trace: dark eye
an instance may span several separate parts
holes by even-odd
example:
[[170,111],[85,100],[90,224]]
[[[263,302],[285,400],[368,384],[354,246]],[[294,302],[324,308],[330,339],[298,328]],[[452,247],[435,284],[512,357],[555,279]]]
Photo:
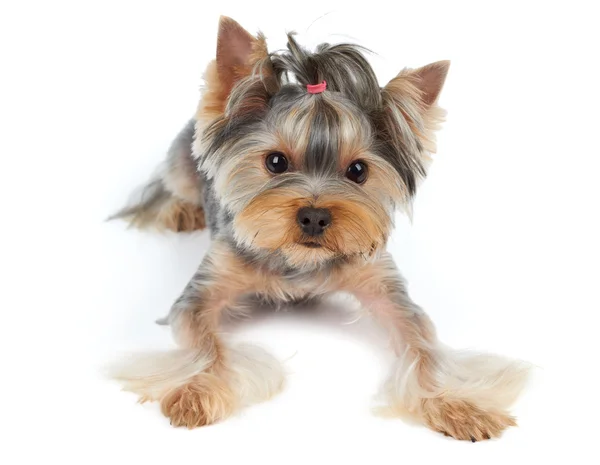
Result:
[[346,177],[355,183],[360,184],[364,183],[367,177],[367,168],[366,164],[361,161],[353,161],[349,166],[346,173]]
[[278,152],[273,152],[267,156],[266,161],[266,166],[269,171],[275,174],[280,174],[288,170],[288,162],[286,158],[282,153]]

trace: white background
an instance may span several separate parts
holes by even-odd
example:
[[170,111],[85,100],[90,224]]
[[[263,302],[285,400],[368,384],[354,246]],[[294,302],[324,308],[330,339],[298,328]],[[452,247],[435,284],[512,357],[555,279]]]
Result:
[[[285,464],[541,463],[549,458],[580,464],[597,463],[598,399],[599,225],[599,106],[598,25],[592,2],[460,2],[396,1],[330,2],[184,1],[2,2],[0,9],[0,170],[2,197],[0,322],[1,378],[0,463],[49,463],[53,458],[68,464],[240,463]],[[396,419],[381,419],[371,414],[372,398],[388,370],[384,340],[365,320],[351,325],[340,313],[270,316],[240,328],[239,338],[262,344],[284,361],[289,374],[286,390],[271,402],[253,407],[221,424],[191,431],[171,428],[156,405],[137,405],[134,398],[100,376],[99,367],[121,350],[171,347],[170,333],[152,322],[164,315],[197,266],[207,246],[207,233],[187,236],[149,234],[125,229],[124,224],[103,222],[154,169],[175,134],[195,110],[202,71],[214,54],[218,15],[230,15],[252,32],[263,29],[273,50],[284,46],[284,32],[296,29],[305,45],[353,39],[379,53],[372,61],[383,84],[404,66],[418,66],[441,59],[453,60],[441,103],[449,112],[434,165],[417,198],[413,223],[401,217],[389,246],[409,282],[412,295],[432,316],[444,341],[458,348],[477,348],[528,360],[539,367],[531,386],[513,409],[521,424],[497,440],[473,444],[453,440]]]

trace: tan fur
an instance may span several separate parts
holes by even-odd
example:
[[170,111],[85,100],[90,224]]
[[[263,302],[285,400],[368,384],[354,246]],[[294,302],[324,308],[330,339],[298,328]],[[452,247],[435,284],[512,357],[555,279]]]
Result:
[[162,413],[170,419],[172,425],[193,428],[218,422],[231,415],[243,407],[268,400],[282,390],[284,383],[284,376],[282,368],[278,361],[261,349],[247,345],[229,348],[227,343],[220,361],[201,351],[182,349],[166,352],[138,354],[112,367],[110,375],[121,382],[125,390],[137,393],[140,403],[155,401],[160,402]]
[[424,423],[431,428],[459,439],[472,440],[481,440],[499,436],[506,427],[516,425],[515,420],[506,413],[506,409],[515,399],[527,380],[529,369],[528,365],[494,356],[456,352],[444,346],[437,338],[433,323],[422,310],[410,301],[402,283],[398,281],[391,259],[385,256],[374,261],[355,265],[351,270],[342,270],[336,276],[336,286],[355,295],[368,311],[389,331],[392,345],[398,357],[398,362],[384,388],[383,394],[388,407],[379,411],[385,414],[408,416]]
[[209,64],[204,74],[204,87],[202,97],[199,103],[196,114],[197,126],[200,134],[206,125],[216,119],[224,113],[225,105],[228,94],[226,90],[221,83],[218,74],[216,60],[212,60]]
[[[178,231],[191,231],[205,227],[201,189],[205,178],[211,182],[209,210],[218,209],[215,237],[202,265],[161,323],[170,325],[180,350],[140,354],[118,366],[112,374],[143,401],[157,401],[173,425],[192,428],[218,422],[247,405],[266,400],[281,390],[285,379],[279,361],[253,346],[233,347],[220,332],[221,319],[227,314],[244,314],[250,297],[281,304],[338,292],[352,293],[367,311],[387,330],[397,359],[382,392],[385,405],[380,412],[413,417],[434,430],[459,439],[475,441],[499,436],[504,429],[517,423],[506,411],[526,382],[529,366],[494,356],[455,351],[440,343],[431,319],[409,298],[405,285],[385,247],[397,206],[408,205],[436,147],[434,135],[446,113],[436,105],[450,62],[437,62],[418,69],[402,71],[381,90],[374,76],[370,81],[370,67],[348,46],[326,50],[322,56],[306,56],[290,36],[288,46],[300,63],[269,58],[264,35],[253,36],[229,17],[220,18],[216,58],[206,69],[204,90],[195,117],[175,140],[166,172],[148,187],[142,201],[121,213],[133,215],[130,222]],[[296,94],[291,111],[284,100],[272,99],[290,71],[304,83],[324,72],[341,93]],[[318,231],[299,226],[297,215],[301,207],[325,208],[330,215]],[[270,152],[283,152],[290,164],[286,172],[275,175],[264,166]],[[367,179],[359,185],[346,178],[348,166],[358,159],[366,164]],[[318,60],[343,58],[347,61],[341,73]],[[314,167],[323,161],[323,173]],[[326,159],[334,152],[337,159]]]
[[[281,151],[287,156],[291,164],[290,172],[302,166],[304,154],[310,132],[310,124],[317,108],[314,99],[307,99],[304,107],[276,123],[274,140],[269,134],[256,134],[254,139],[261,140],[263,147],[256,145],[254,153],[246,153],[242,159],[233,159],[224,163],[216,174],[215,189],[233,211],[240,214],[235,217],[235,234],[246,246],[274,251],[282,250],[290,265],[299,266],[317,264],[325,259],[341,255],[370,255],[384,245],[391,228],[390,211],[381,206],[392,199],[399,204],[405,200],[406,194],[393,169],[386,161],[370,153],[371,135],[369,125],[358,116],[355,111],[331,97],[324,96],[328,103],[339,115],[342,136],[339,140],[340,164],[338,168],[342,177],[351,161],[360,159],[369,163],[369,178],[356,194],[345,195],[345,200],[340,200],[338,192],[341,188],[350,189],[354,186],[338,185],[329,195],[326,189],[316,199],[311,189],[293,190],[289,188],[275,189],[255,197],[246,205],[237,202],[229,186],[236,185],[240,192],[245,192],[254,186],[267,183],[273,176],[264,168],[264,158],[271,151]],[[297,226],[296,216],[298,209],[305,206],[329,209],[334,220],[323,237],[317,240],[323,247],[319,249],[308,249],[300,245],[301,234]]]
[[236,256],[226,245],[220,245],[215,256],[220,268],[217,273],[219,277],[215,284],[220,293],[233,299],[228,301],[228,305],[235,306],[235,297],[247,292],[257,293],[269,298],[285,301],[305,296],[309,292],[319,292],[314,283],[296,283],[285,280],[279,275],[262,269],[257,269]]
[[174,389],[161,399],[161,410],[165,416],[169,417],[173,426],[183,426],[189,429],[218,422],[226,418],[242,407],[266,401],[281,391],[284,384],[284,378],[281,366],[274,358],[259,348],[248,345],[243,345],[234,349],[228,349],[227,354],[223,361],[212,366],[208,371],[195,376],[185,384]]
[[185,201],[173,197],[161,210],[156,220],[156,226],[176,232],[188,232],[205,229],[206,224],[204,210],[200,207],[191,204]]
[[[238,236],[247,246],[271,250],[282,250],[291,265],[300,266],[313,263],[317,264],[325,259],[341,255],[350,256],[357,255],[368,256],[385,244],[390,226],[388,216],[378,203],[365,203],[358,201],[344,201],[332,196],[325,194],[316,199],[306,193],[293,191],[289,189],[274,189],[254,199],[235,219],[235,229]],[[322,245],[321,249],[308,249],[300,244],[303,235],[297,225],[296,215],[299,208],[305,206],[329,209],[333,219],[332,224],[321,237],[310,239]]]
[[369,152],[364,152],[352,158],[354,160],[359,159],[367,163],[368,169],[368,176],[367,181],[360,187],[368,193],[369,197],[376,198],[382,200],[387,199],[391,199],[398,205],[402,205],[408,201],[408,194],[403,183],[399,182],[394,170],[385,160],[375,156]]
[[206,225],[204,212],[203,208],[195,205],[171,195],[167,195],[164,199],[149,207],[144,209],[138,209],[118,215],[128,222],[130,226],[142,229],[150,228],[159,231],[190,232],[204,229]]
[[305,205],[306,201],[293,192],[273,190],[265,194],[257,197],[235,218],[235,228],[239,238],[249,245],[273,251],[300,238],[300,233],[296,224],[296,216],[298,209]]
[[236,299],[241,295],[248,292],[260,294],[265,297],[283,301],[288,301],[301,298],[309,294],[314,295],[323,294],[330,291],[329,282],[326,278],[327,273],[318,271],[313,274],[310,279],[303,281],[297,281],[285,279],[280,275],[267,269],[259,268],[253,266],[239,257],[227,245],[216,241],[211,247],[210,255],[219,266],[214,268],[215,277],[211,291],[212,298],[216,299],[220,296],[224,307],[235,307]]
[[481,440],[499,436],[505,428],[517,424],[505,411],[520,391],[527,374],[527,367],[493,356],[454,352],[442,345],[429,318],[409,300],[388,255],[356,258],[331,271],[316,271],[304,280],[286,280],[267,269],[253,267],[241,259],[226,244],[216,241],[209,252],[212,265],[205,270],[211,280],[198,282],[197,286],[209,286],[202,302],[204,310],[196,313],[191,306],[185,312],[176,314],[171,322],[177,341],[184,349],[163,354],[149,354],[135,359],[116,373],[127,389],[139,394],[142,401],[159,400],[164,414],[170,418],[173,424],[192,428],[221,420],[246,405],[268,399],[283,387],[283,375],[278,363],[266,353],[247,348],[233,349],[218,335],[219,318],[225,309],[235,309],[238,297],[250,291],[270,298],[287,301],[306,296],[342,291],[355,295],[363,305],[389,332],[398,361],[383,391],[387,407],[381,412],[402,416],[408,415],[435,430],[464,440]]
[[196,376],[187,383],[172,390],[161,399],[161,412],[169,418],[173,426],[185,426],[189,429],[214,423],[229,416],[236,409],[236,398],[226,381],[217,375],[210,373],[203,373]]
[[173,144],[170,153],[170,162],[165,170],[162,178],[162,182],[167,192],[172,193],[175,198],[183,201],[191,205],[196,205],[200,207],[202,204],[202,198],[201,179],[197,171],[195,162],[191,155],[191,146],[193,134],[188,135],[187,135],[180,144]]
[[283,374],[278,362],[263,351],[252,347],[239,350],[231,347],[219,336],[219,324],[223,311],[235,304],[241,294],[256,289],[281,298],[284,291],[278,282],[265,273],[242,272],[247,266],[223,244],[215,242],[210,253],[216,265],[212,270],[214,278],[209,285],[209,292],[201,303],[202,308],[189,307],[184,311],[175,314],[171,323],[176,341],[182,349],[171,352],[139,354],[113,367],[111,375],[121,381],[126,389],[139,394],[141,402],[159,401],[164,415],[170,418],[172,425],[191,428],[213,423],[227,417],[242,406],[266,400],[278,392],[283,387]]
[[[228,98],[234,85],[244,78],[250,76],[255,65],[266,57],[268,52],[265,38],[260,32],[256,38],[250,34],[231,18],[222,16],[219,25],[219,36],[217,46],[217,58],[209,63],[204,74],[204,89],[196,112],[197,128],[200,132],[208,124],[224,114]],[[245,62],[241,63],[231,56],[235,53],[229,44],[228,35],[237,36],[237,42],[246,43],[247,50]]]
[[271,280],[272,276],[270,274],[260,270],[254,270],[252,266],[244,261],[239,257],[225,244],[216,242],[211,249],[211,255],[218,267],[214,269],[214,284],[210,290],[212,299],[221,299],[223,305],[230,305],[234,303],[236,298],[240,295],[247,292],[266,292],[277,287],[277,280]]
[[424,421],[431,429],[460,440],[479,441],[499,437],[507,427],[517,425],[515,419],[504,413],[493,411],[486,411],[467,401],[458,399],[449,399],[443,398],[423,399],[422,404],[422,413]]
[[379,248],[385,244],[389,232],[390,224],[385,211],[379,205],[359,202],[349,202],[325,195],[314,203],[315,207],[328,209],[333,217],[332,225],[326,233],[323,240],[325,246],[346,255],[370,255],[374,249]]
[[436,153],[436,132],[445,119],[446,111],[438,106],[437,101],[444,84],[450,65],[450,61],[439,61],[417,69],[404,69],[386,85],[382,92],[383,99],[391,109],[395,109],[402,114],[402,118],[396,118],[396,122],[406,121],[412,132],[418,136],[425,150],[422,154],[426,164],[431,163],[430,154]]

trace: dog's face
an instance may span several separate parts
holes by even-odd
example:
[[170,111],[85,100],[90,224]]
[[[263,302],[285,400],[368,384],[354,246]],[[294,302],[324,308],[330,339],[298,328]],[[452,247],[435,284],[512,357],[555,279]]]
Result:
[[[221,204],[232,218],[233,235],[238,245],[248,250],[281,254],[291,267],[313,268],[334,259],[357,257],[368,259],[384,247],[390,233],[396,209],[410,200],[419,178],[425,174],[426,157],[431,150],[431,133],[440,116],[434,103],[448,68],[445,62],[417,70],[424,79],[414,72],[405,72],[381,90],[369,65],[354,46],[322,46],[318,54],[311,54],[299,48],[291,36],[288,54],[268,55],[262,38],[255,39],[230,19],[221,22],[217,59],[207,71],[207,88],[198,113],[198,127],[201,134],[194,147],[201,168],[211,180]],[[317,94],[308,93],[306,85],[327,81],[327,90]],[[296,82],[289,80],[290,73],[294,74]]]

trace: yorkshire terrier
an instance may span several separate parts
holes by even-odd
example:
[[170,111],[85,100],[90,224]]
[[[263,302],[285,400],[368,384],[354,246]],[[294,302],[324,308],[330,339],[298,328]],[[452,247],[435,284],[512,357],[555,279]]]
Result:
[[279,306],[317,300],[335,293],[351,294],[388,332],[397,360],[383,392],[390,414],[411,416],[432,429],[461,440],[477,441],[497,437],[516,421],[507,411],[525,384],[529,369],[525,364],[495,356],[457,352],[439,342],[432,320],[407,295],[406,285],[386,247],[397,210],[406,211],[436,149],[435,134],[446,114],[437,104],[450,64],[442,60],[417,69],[404,69],[382,88],[361,47],[350,44],[320,44],[314,53],[300,46],[290,33],[286,50],[269,53],[263,33],[252,35],[230,18],[220,17],[215,58],[204,73],[205,84],[195,117],[178,133],[159,172],[129,205],[113,216],[138,227],[187,232],[209,227],[212,244],[195,274],[161,323],[170,325],[180,350],[139,355],[116,367],[113,375],[144,401],[157,401],[173,426],[197,427],[221,421],[242,407],[268,399],[283,388],[283,368],[275,358],[254,346],[232,346],[218,333],[224,317],[246,313],[251,306],[262,304]]

